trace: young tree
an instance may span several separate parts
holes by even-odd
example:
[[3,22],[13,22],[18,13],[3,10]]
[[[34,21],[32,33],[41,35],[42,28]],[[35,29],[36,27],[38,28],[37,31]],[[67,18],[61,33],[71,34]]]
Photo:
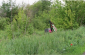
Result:
[[62,6],[62,3],[60,1],[56,0],[56,2],[53,6],[52,10],[50,12],[51,21],[54,23],[57,28],[71,29],[79,27],[78,26],[78,24],[75,19],[75,12],[71,10],[70,5],[69,7],[70,3],[66,4],[64,5],[66,6]]
[[50,9],[51,2],[47,0],[44,1],[42,0],[39,1],[30,6],[30,9],[32,13],[32,16],[35,17],[35,15],[38,16],[42,14],[44,10],[45,11],[49,11]]
[[[11,1],[13,0],[8,0],[8,2],[3,1],[2,3],[1,10],[2,8],[2,12],[1,12],[3,15],[3,17],[7,17],[10,18],[10,21],[14,20],[13,19],[14,16],[18,14],[18,6],[16,6],[15,2]],[[12,20],[11,19],[12,18]]]
[[83,0],[79,1],[75,0],[77,1],[70,1],[64,0],[67,8],[68,5],[72,12],[75,12],[75,20],[79,23],[77,24],[81,25],[85,24],[85,15],[84,17],[85,13],[85,6],[84,8],[85,4],[85,1]]

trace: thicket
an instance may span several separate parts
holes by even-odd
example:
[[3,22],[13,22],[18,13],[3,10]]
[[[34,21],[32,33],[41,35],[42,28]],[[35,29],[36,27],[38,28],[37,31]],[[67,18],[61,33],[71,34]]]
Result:
[[0,17],[0,30],[4,30],[6,27],[6,25],[10,24],[6,21],[9,20],[8,18]]
[[[62,1],[66,3],[64,4],[59,1],[60,0],[55,0],[55,1],[52,5],[51,1],[47,0],[40,0],[32,5],[26,5],[26,7],[24,3],[22,6],[18,6],[11,0],[7,0],[9,1],[8,3],[4,2],[3,2],[1,7],[0,5],[0,55],[9,54],[9,55],[16,54],[21,54],[27,55],[27,54],[31,55],[38,54],[49,54],[47,55],[55,54],[59,55],[66,54],[68,55],[73,54],[77,55],[83,53],[85,50],[84,51],[85,45],[84,47],[85,43],[85,28],[79,26],[85,25],[85,2],[84,0],[80,1],[68,1],[64,0]],[[50,19],[59,30],[60,28],[60,32],[58,29],[57,32],[49,34],[50,33],[45,34],[44,31],[45,28],[49,28],[50,27],[49,22]],[[63,29],[67,30],[68,29],[76,29],[78,30],[74,30],[62,31]],[[10,6],[13,5],[12,9],[10,9]],[[71,42],[74,45],[70,46]],[[81,27],[78,29],[76,28]],[[39,32],[42,31],[44,32]],[[81,48],[81,52],[80,50]],[[32,34],[34,35],[31,35]],[[12,40],[9,40],[10,39]]]
[[20,36],[22,34],[33,34],[34,30],[33,26],[30,22],[30,25],[29,22],[30,18],[27,17],[22,9],[20,9],[18,15],[16,15],[13,19],[13,20],[10,25],[7,25],[6,31],[8,32],[8,36],[10,36],[10,38],[14,38],[16,36]]
[[[82,25],[85,25],[85,15],[84,17],[85,11],[85,6],[84,8],[85,4],[85,1],[81,0],[83,1],[68,1],[64,0],[63,2],[65,3],[62,3],[58,0],[56,0],[52,5],[51,1],[47,0],[40,0],[32,5],[29,5],[29,4],[25,6],[25,5],[20,6],[20,7],[15,5],[14,1],[13,3],[12,0],[8,0],[10,1],[8,3],[4,2],[3,1],[1,8],[0,6],[0,10],[3,12],[0,12],[0,17],[1,15],[0,22],[0,28],[1,30],[4,29],[10,34],[7,35],[12,36],[14,36],[10,38],[12,38],[17,35],[18,36],[23,33],[26,34],[26,33],[31,34],[33,34],[35,29],[35,31],[38,30],[45,30],[43,29],[51,27],[49,25],[49,21],[50,19],[59,30],[61,28],[66,30],[67,29],[75,29]],[[13,6],[11,10],[10,11],[11,1]],[[7,17],[8,19],[5,18]]]

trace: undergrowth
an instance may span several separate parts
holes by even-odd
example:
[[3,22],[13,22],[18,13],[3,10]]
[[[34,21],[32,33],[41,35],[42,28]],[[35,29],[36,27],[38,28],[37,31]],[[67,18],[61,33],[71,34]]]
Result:
[[[22,34],[22,37],[9,40],[9,39],[4,40],[0,41],[0,55],[7,55],[5,54],[10,55],[14,55],[12,54],[16,55],[20,54],[21,55],[82,55],[82,54],[85,50],[85,27],[81,27],[76,30],[68,30],[66,31],[62,30],[64,31],[58,30],[57,32],[49,33],[44,34],[44,33],[41,35],[35,35],[37,34],[31,35],[25,35],[23,36]],[[74,44],[72,46],[69,44]]]

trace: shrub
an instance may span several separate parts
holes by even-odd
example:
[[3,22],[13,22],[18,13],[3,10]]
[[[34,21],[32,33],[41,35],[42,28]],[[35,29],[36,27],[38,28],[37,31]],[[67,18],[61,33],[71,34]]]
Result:
[[9,23],[7,22],[8,18],[6,18],[0,17],[0,30],[6,29],[5,28],[5,26]]
[[40,16],[35,16],[35,18],[33,20],[33,26],[36,28],[34,29],[43,30],[50,27],[49,23],[50,17],[49,19],[49,15],[47,11],[43,11],[43,12],[38,15]]
[[33,34],[34,30],[34,28],[32,24],[29,24],[27,30],[28,34]]

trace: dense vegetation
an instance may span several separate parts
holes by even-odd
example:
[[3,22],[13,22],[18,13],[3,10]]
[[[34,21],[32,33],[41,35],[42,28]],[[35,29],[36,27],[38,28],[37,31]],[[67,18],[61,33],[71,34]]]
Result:
[[[59,30],[58,31],[58,32],[44,34],[43,32],[37,34],[39,34],[41,35],[36,35],[36,34],[32,35],[25,35],[19,37],[21,38],[17,38],[10,40],[2,40],[0,43],[0,55],[5,55],[6,54],[11,55],[13,54],[18,55],[16,54],[25,55],[39,55],[37,54],[43,55],[41,54],[45,55],[43,54],[50,55],[82,55],[85,50],[85,27],[81,27],[76,30],[70,30],[66,31],[62,30],[63,31]],[[69,44],[74,44],[72,46]]]
[[[2,6],[0,6],[0,55],[7,54],[24,54],[24,55],[28,54],[32,55],[31,54],[35,55],[33,54],[55,54],[59,55],[65,54],[70,55],[71,53],[76,55],[81,54],[85,51],[83,48],[85,47],[85,34],[84,34],[85,29],[84,25],[85,27],[85,1],[83,0],[79,1],[75,0],[76,1],[71,1],[63,0],[64,3],[58,0],[55,0],[52,4],[51,0],[40,0],[37,2],[31,5],[29,4],[24,4],[24,3],[20,6],[16,5],[16,3],[11,0],[8,0],[8,2],[3,1],[2,4]],[[50,27],[49,22],[50,19],[54,24],[58,30],[57,32],[49,33],[44,33],[44,29],[48,28]],[[73,46],[70,46],[70,45],[72,42]],[[81,48],[81,52],[80,50]]]

